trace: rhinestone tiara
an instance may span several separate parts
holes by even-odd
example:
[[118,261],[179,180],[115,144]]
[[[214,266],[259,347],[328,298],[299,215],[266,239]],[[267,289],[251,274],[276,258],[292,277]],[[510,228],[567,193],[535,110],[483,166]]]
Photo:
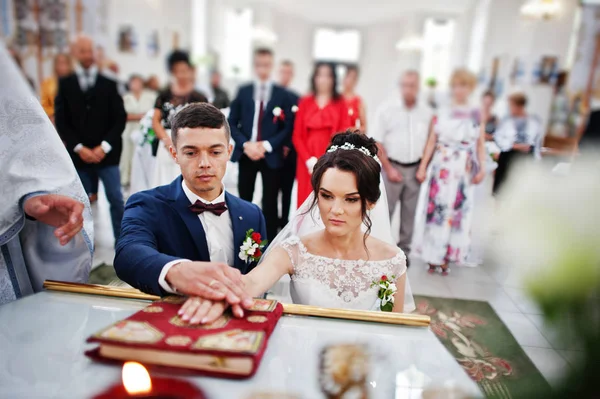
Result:
[[326,151],[329,153],[336,152],[334,151],[341,150],[356,150],[361,152],[369,157],[373,158],[374,159],[379,162],[379,160],[377,156],[372,154],[367,148],[363,147],[357,147],[351,143],[345,142],[342,146],[333,145]]

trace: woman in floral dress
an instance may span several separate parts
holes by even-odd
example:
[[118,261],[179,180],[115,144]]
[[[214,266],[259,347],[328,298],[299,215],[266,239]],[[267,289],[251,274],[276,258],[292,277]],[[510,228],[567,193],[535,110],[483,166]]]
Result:
[[467,70],[459,69],[454,72],[451,79],[452,103],[449,108],[440,110],[437,118],[433,124],[420,166],[417,172],[417,178],[422,184],[415,221],[414,243],[415,253],[429,264],[429,272],[434,273],[439,266],[443,275],[447,275],[449,271],[448,263],[464,263],[469,253],[474,191],[474,184],[480,183],[485,175],[485,131],[476,123],[479,117],[477,108],[469,106],[469,97],[476,84],[476,77]]

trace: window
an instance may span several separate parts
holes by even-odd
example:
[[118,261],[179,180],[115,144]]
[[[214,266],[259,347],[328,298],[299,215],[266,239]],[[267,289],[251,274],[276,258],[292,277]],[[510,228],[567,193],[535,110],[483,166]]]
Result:
[[473,72],[479,73],[481,69],[483,61],[484,47],[488,24],[489,22],[489,13],[491,2],[491,0],[481,0],[477,5],[475,11],[475,15],[473,19],[473,25],[471,33],[471,37],[469,50],[468,67]]
[[316,61],[327,61],[345,63],[358,63],[360,54],[360,31],[353,29],[341,30],[337,30],[325,28],[318,28],[315,33],[313,47],[313,56]]
[[455,22],[452,20],[432,18],[428,18],[425,22],[423,40],[422,75],[423,80],[426,81],[431,78],[435,78],[438,87],[447,87],[450,74],[451,47],[454,38]]
[[223,60],[224,62],[224,68],[223,72],[225,77],[240,80],[248,80],[251,76],[252,42],[252,24],[253,14],[251,8],[228,8],[225,12],[225,36]]

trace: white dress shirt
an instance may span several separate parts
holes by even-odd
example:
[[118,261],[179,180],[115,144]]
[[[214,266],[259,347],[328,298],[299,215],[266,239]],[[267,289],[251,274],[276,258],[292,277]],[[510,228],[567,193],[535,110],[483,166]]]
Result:
[[375,120],[371,131],[373,138],[383,146],[389,159],[395,161],[405,164],[409,164],[417,162],[421,159],[428,137],[430,124],[434,113],[430,107],[424,104],[417,103],[411,108],[407,108],[403,100],[399,98],[395,98],[384,103],[378,108]]
[[95,85],[98,73],[98,69],[96,65],[93,65],[89,68],[86,71],[81,65],[77,64],[75,68],[75,72],[78,78],[79,84],[82,91],[85,92],[91,88]]
[[[96,82],[98,73],[98,69],[96,65],[92,65],[91,67],[86,70],[78,64],[75,67],[75,72],[78,78],[79,84],[82,91],[85,92],[91,88],[94,87]],[[108,154],[112,150],[112,146],[106,141],[102,141],[101,147],[105,154]],[[79,143],[74,147],[73,152],[78,153],[83,148],[83,144]]]
[[[533,146],[533,153],[536,159],[541,159],[541,151],[543,136],[543,132],[541,123],[537,117],[533,116],[528,116],[521,118],[509,117],[502,120],[494,134],[494,140],[500,150],[505,152],[512,150],[514,144],[528,144]],[[520,136],[517,128],[517,120],[525,125]]]
[[[265,82],[255,81],[253,85],[253,94],[255,105],[255,110],[254,114],[252,131],[251,142],[256,142],[258,137],[258,122],[260,110],[260,104],[262,98],[263,106],[263,110],[266,110],[268,102],[269,102],[271,97],[273,86],[273,84],[271,80]],[[263,138],[263,144],[266,151],[270,153],[273,150],[271,144]]]
[[[218,216],[211,212],[205,212],[198,215],[205,233],[211,262],[221,262],[233,266],[235,261],[233,243],[233,229],[229,212],[228,210]],[[163,268],[159,277],[159,285],[166,291],[170,293],[176,293],[175,289],[166,282],[166,276],[170,268],[176,264],[191,261],[186,259],[180,259],[167,263]],[[213,204],[225,202],[225,190],[214,200],[209,202],[201,198],[195,194],[189,189],[183,180],[182,185],[183,190],[192,205],[198,200],[207,204]]]

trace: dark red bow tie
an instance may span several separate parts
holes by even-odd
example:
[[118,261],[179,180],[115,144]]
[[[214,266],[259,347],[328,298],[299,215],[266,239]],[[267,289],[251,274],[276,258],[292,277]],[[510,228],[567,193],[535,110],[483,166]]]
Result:
[[219,216],[227,211],[227,207],[224,202],[217,203],[213,204],[207,204],[199,200],[198,200],[193,204],[188,207],[194,213],[199,215],[205,212],[211,212],[216,215]]

